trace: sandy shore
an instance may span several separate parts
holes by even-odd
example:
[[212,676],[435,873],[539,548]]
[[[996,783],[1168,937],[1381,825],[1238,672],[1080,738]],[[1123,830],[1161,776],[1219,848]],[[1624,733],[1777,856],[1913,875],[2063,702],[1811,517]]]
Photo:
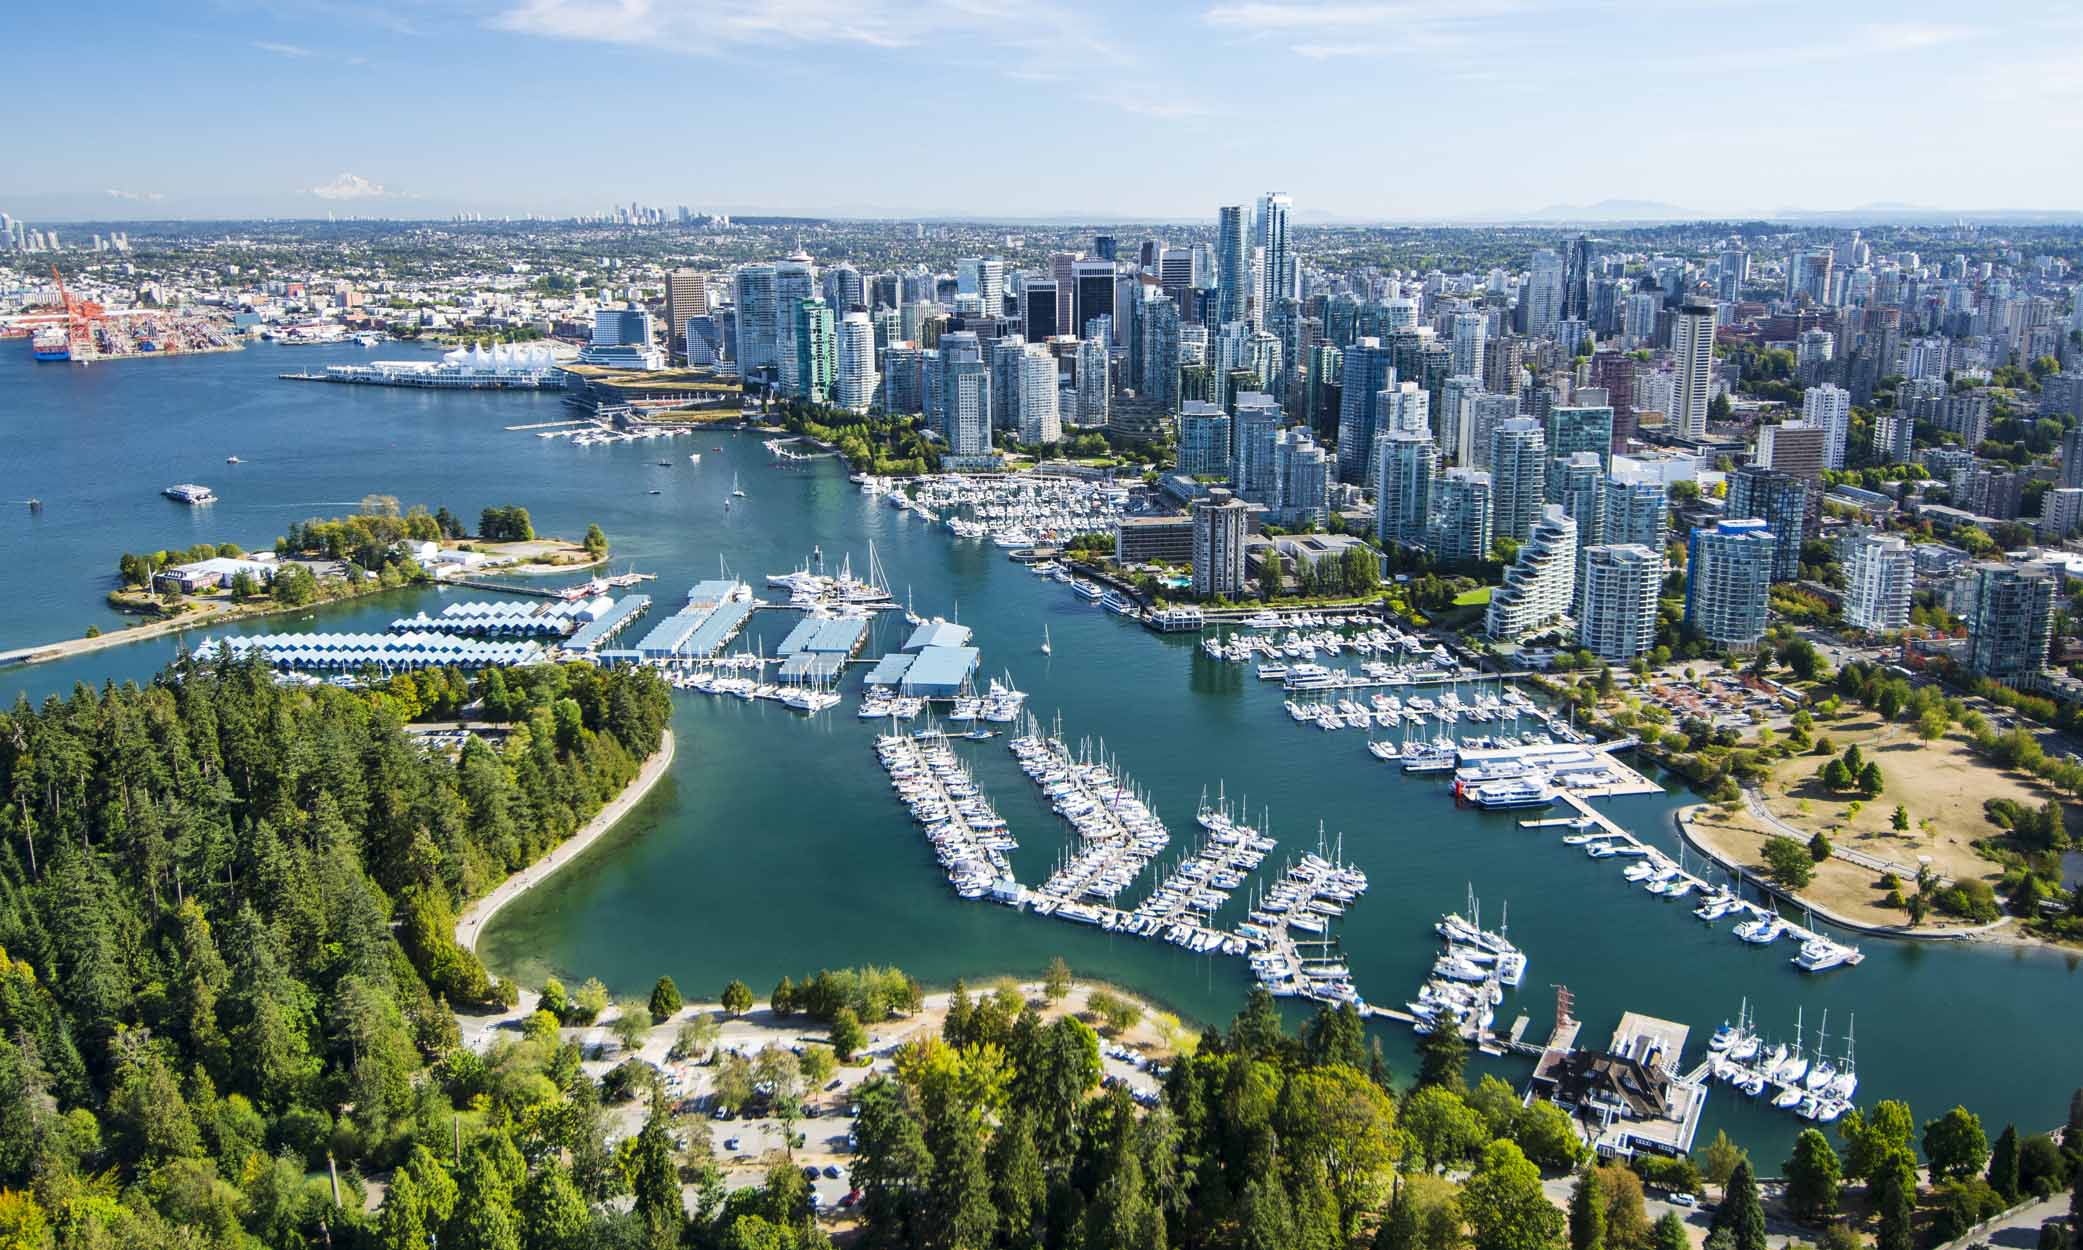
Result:
[[455,935],[457,943],[474,953],[476,942],[484,927],[500,909],[577,857],[604,834],[645,797],[665,773],[675,754],[675,737],[670,729],[665,731],[659,749],[646,760],[636,778],[578,832],[468,906],[457,920]]

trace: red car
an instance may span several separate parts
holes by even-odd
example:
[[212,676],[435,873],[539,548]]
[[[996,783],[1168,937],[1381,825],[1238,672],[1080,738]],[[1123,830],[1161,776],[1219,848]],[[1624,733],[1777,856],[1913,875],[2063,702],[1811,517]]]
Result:
[[862,1190],[855,1187],[840,1199],[839,1206],[843,1208],[848,1208],[859,1202],[863,1195]]

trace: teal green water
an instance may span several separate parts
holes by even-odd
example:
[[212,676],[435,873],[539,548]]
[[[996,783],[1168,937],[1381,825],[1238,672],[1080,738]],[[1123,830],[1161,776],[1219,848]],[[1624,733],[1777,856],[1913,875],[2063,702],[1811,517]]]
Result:
[[[783,472],[750,436],[703,437],[701,466],[687,465],[688,440],[582,450],[499,427],[558,415],[548,396],[438,395],[275,382],[277,371],[401,350],[259,348],[236,356],[39,370],[0,347],[0,434],[10,447],[0,497],[44,496],[45,514],[0,510],[0,549],[18,573],[0,604],[0,648],[74,634],[96,619],[115,551],[207,536],[260,542],[289,521],[375,490],[472,514],[489,503],[525,503],[542,529],[573,534],[598,519],[625,560],[662,575],[651,593],[669,601],[724,561],[756,585],[816,547],[863,562],[871,538],[897,592],[975,629],[987,672],[1010,671],[1044,718],[1061,712],[1067,736],[1101,738],[1185,843],[1203,787],[1266,806],[1284,848],[1312,848],[1320,820],[1373,880],[1341,932],[1362,993],[1395,1004],[1416,990],[1436,947],[1429,925],[1474,883],[1490,918],[1509,899],[1512,935],[1533,958],[1526,986],[1498,1014],[1531,1016],[1531,1037],[1547,1032],[1555,983],[1572,988],[1587,1040],[1603,1040],[1625,1009],[1686,1021],[1699,1044],[1747,995],[1768,1031],[1790,1032],[1799,1006],[1812,1032],[1827,1007],[1833,1038],[1856,1012],[1863,1101],[1906,1096],[1921,1117],[1962,1101],[1990,1120],[2053,1125],[2083,1074],[2070,1045],[2083,1021],[2075,956],[1995,947],[1943,948],[1865,939],[1865,964],[1816,979],[1792,971],[1786,944],[1757,951],[1622,882],[1613,860],[1597,863],[1509,816],[1455,809],[1442,780],[1407,778],[1370,758],[1359,735],[1296,727],[1247,669],[1207,661],[1189,638],[1153,636],[1018,568],[992,546],[962,542],[859,493],[835,463]],[[1039,970],[1051,956],[1145,992],[1197,1021],[1226,1022],[1248,987],[1243,964],[954,898],[879,769],[851,701],[823,717],[692,694],[676,695],[680,756],[655,793],[587,855],[501,912],[481,944],[490,965],[523,978],[599,976],[619,993],[641,993],[659,973],[710,996],[736,976],[763,992],[782,975],[871,962],[900,965],[928,982]],[[1040,880],[1067,835],[999,740],[958,744],[1023,843],[1014,863],[1027,881]],[[123,647],[59,665],[0,671],[0,696],[151,674],[174,650],[169,641]],[[1775,1167],[1801,1122],[1716,1087],[1704,1131],[1723,1127]],[[258,629],[367,628],[437,600],[438,592],[402,592]],[[1673,794],[1611,801],[1618,819],[1676,849],[1668,814],[1690,796]],[[174,480],[203,480],[225,497],[206,513],[163,503],[156,490]],[[1378,1030],[1398,1070],[1413,1068],[1408,1032],[1389,1024]],[[758,628],[771,649],[792,618],[768,612]],[[722,506],[734,470],[750,496],[726,514]],[[902,625],[881,623],[870,653],[897,645]],[[1502,1060],[1494,1070],[1522,1079],[1524,1061]],[[1046,621],[1056,654],[1037,653]]]

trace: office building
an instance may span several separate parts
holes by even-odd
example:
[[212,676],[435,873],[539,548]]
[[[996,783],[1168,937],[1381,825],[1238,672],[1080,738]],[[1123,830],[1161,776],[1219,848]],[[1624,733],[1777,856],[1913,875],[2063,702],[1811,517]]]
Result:
[[1494,516],[1492,529],[1495,537],[1526,541],[1540,517],[1546,502],[1545,492],[1547,457],[1545,436],[1540,423],[1530,418],[1516,417],[1498,424],[1492,432],[1488,467],[1493,479]]
[[1325,525],[1329,520],[1330,457],[1304,427],[1282,430],[1277,436],[1274,451],[1276,490],[1272,505],[1277,524],[1292,529]]
[[1029,343],[1041,343],[1063,332],[1058,320],[1059,286],[1054,277],[1030,276],[1023,283],[1019,304],[1022,312],[1022,333]]
[[1380,542],[1412,547],[1424,545],[1431,516],[1431,492],[1438,465],[1438,449],[1426,433],[1406,429],[1383,431],[1375,439],[1375,535]]
[[[700,273],[690,268],[675,268],[667,277],[667,324],[672,334],[683,337],[688,320],[695,317],[706,317],[709,313],[705,277]],[[685,343],[683,339],[673,346],[684,350]]]
[[2048,662],[2052,640],[2054,617],[2062,576],[2059,567],[2048,563],[2012,564],[1992,561],[1973,564],[1973,610],[1970,623],[1969,672],[2013,688],[2031,688]]
[[1177,466],[1179,471],[1198,478],[1228,479],[1230,475],[1232,443],[1230,416],[1215,404],[1189,399],[1180,405],[1177,421],[1178,457]]
[[1249,506],[1226,490],[1217,487],[1191,505],[1193,535],[1193,588],[1197,598],[1238,597],[1245,586],[1245,543],[1248,531]]
[[1739,650],[1755,648],[1765,632],[1773,567],[1779,544],[1764,520],[1725,519],[1712,526],[1693,529],[1688,544],[1685,619],[1687,627],[1711,641]]
[[577,355],[579,363],[613,368],[650,371],[664,368],[667,363],[665,353],[652,345],[653,323],[649,311],[632,307],[615,307],[596,310],[591,342]]
[[1903,630],[1909,624],[1915,565],[1907,543],[1900,536],[1869,534],[1854,540],[1849,559],[1843,562],[1847,581],[1843,602],[1846,623],[1853,628],[1879,633]]
[[1425,545],[1439,563],[1448,567],[1467,567],[1488,559],[1492,544],[1493,522],[1492,478],[1489,472],[1463,467],[1449,469],[1433,481],[1431,508]]
[[873,322],[867,312],[856,310],[845,314],[839,324],[836,350],[837,358],[837,378],[835,402],[839,406],[857,413],[866,413],[873,402],[880,381],[875,368],[875,334]]
[[1563,623],[1571,607],[1575,586],[1578,551],[1575,524],[1559,506],[1547,505],[1504,575],[1503,583],[1493,593],[1485,614],[1485,633],[1496,641],[1517,641]]
[[1838,470],[1844,469],[1851,418],[1851,399],[1849,391],[1828,383],[1819,386],[1809,387],[1804,393],[1802,422],[1821,428],[1824,432],[1823,468]]
[[1700,439],[1706,434],[1714,368],[1713,351],[1717,313],[1714,305],[1698,299],[1688,299],[1680,307],[1673,324],[1671,345],[1675,361],[1675,373],[1671,404],[1667,414],[1666,429],[1683,438]]
[[1773,580],[1791,580],[1799,578],[1801,549],[1806,531],[1810,491],[1808,483],[1792,475],[1756,465],[1746,465],[1728,475],[1728,490],[1724,515],[1730,519],[1761,519],[1775,536],[1776,550],[1772,572]]
[[1638,544],[1606,544],[1584,548],[1578,597],[1578,646],[1612,665],[1627,664],[1655,648],[1659,592],[1664,574],[1663,551]]
[[1112,330],[1100,335],[1092,323],[1104,318],[1110,328],[1115,323],[1115,266],[1110,262],[1080,260],[1072,266],[1074,282],[1073,319],[1062,331],[1082,338],[1105,337],[1111,346]]

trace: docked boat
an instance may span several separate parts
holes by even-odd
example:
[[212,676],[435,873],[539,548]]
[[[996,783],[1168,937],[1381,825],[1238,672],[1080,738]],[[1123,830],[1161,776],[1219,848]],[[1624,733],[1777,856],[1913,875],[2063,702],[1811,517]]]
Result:
[[1822,937],[1814,937],[1803,942],[1800,951],[1789,962],[1806,973],[1819,973],[1843,966],[1853,965],[1864,958],[1858,948],[1838,943]]
[[1139,608],[1133,599],[1117,590],[1110,590],[1105,592],[1101,602],[1107,610],[1126,616],[1138,615]]
[[1515,779],[1478,785],[1461,791],[1463,797],[1478,807],[1487,810],[1505,810],[1546,807],[1555,803],[1554,793],[1542,783],[1526,779]]
[[1735,927],[1734,932],[1739,939],[1747,943],[1757,945],[1767,945],[1777,940],[1785,932],[1785,924],[1778,915],[1767,914],[1758,916]]

